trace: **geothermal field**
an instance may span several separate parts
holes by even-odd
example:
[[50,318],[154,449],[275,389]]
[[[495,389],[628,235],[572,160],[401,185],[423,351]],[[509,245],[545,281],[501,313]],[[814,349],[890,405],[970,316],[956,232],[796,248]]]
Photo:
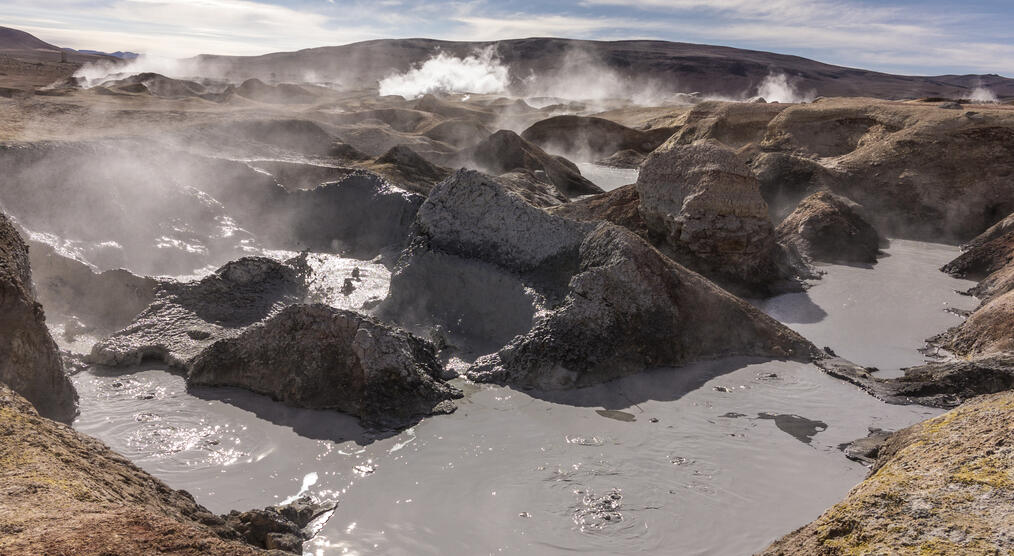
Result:
[[0,555],[295,554],[323,555],[634,554],[1013,554],[1014,535],[1014,80],[994,75],[903,76],[829,65],[794,56],[682,43],[529,39],[466,43],[419,39],[382,40],[248,57],[205,55],[173,61],[61,49],[23,31],[0,27]]

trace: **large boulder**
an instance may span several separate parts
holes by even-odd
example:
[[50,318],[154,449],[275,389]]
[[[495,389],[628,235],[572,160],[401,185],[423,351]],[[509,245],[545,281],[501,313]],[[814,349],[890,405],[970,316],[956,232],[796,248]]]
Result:
[[673,138],[650,155],[643,164],[636,184],[640,200],[640,212],[649,230],[683,262],[709,276],[724,277],[732,281],[764,284],[784,278],[785,274],[779,266],[781,254],[775,241],[775,231],[768,214],[768,208],[760,193],[758,183],[752,172],[731,149],[715,141],[701,141],[686,145],[680,144]]
[[34,297],[28,247],[7,216],[0,212],[0,381],[30,401],[43,416],[69,423],[76,415],[77,393],[65,373],[57,347],[46,325],[43,309]]
[[522,170],[526,170],[537,173],[544,173],[546,181],[553,184],[561,193],[569,197],[600,193],[604,191],[582,176],[579,169],[571,162],[562,157],[550,155],[539,147],[523,139],[511,130],[500,130],[482,141],[467,153],[465,158],[480,169],[496,175]]
[[790,245],[812,260],[834,263],[875,263],[881,240],[875,229],[861,215],[862,207],[846,198],[827,192],[818,192],[804,199],[790,215],[780,223],[775,232],[780,242]]
[[442,368],[436,358],[433,343],[358,313],[315,304],[290,306],[258,325],[247,328],[238,336],[217,341],[199,354],[188,366],[188,383],[192,385],[237,386],[270,396],[290,405],[319,409],[332,409],[358,416],[372,424],[401,425],[415,417],[454,411],[452,398],[461,397],[461,392],[439,380]]
[[[454,340],[461,339],[473,356],[495,351],[476,360],[466,373],[475,380],[551,389],[594,384],[653,367],[678,366],[697,360],[732,355],[806,359],[812,355],[811,344],[746,303],[668,259],[631,232],[607,223],[584,223],[552,215],[531,206],[486,175],[462,170],[434,189],[417,216],[418,234],[399,262],[390,296],[379,309],[382,315],[416,328],[441,327]],[[427,313],[426,308],[455,307],[450,313]],[[708,320],[692,323],[693,315],[709,314]],[[455,277],[430,281],[432,275]]]
[[[188,385],[239,386],[295,406],[337,410],[361,417],[367,424],[401,425],[420,415],[454,411],[451,399],[461,394],[441,381],[441,366],[430,343],[357,312],[306,302],[318,299],[317,274],[305,254],[281,263],[267,258],[247,258],[232,262],[201,280],[183,283],[168,281],[161,284],[155,300],[127,326],[96,344],[86,359],[89,363],[120,367],[136,365],[147,359],[156,359],[186,373]],[[368,304],[371,300],[348,293],[341,296],[347,306]],[[346,283],[354,285],[361,275],[355,272]]]
[[762,552],[763,556],[866,554],[1005,554],[1014,550],[1014,539],[1011,535],[1011,517],[1014,513],[1014,452],[1009,424],[1014,416],[1014,393],[1004,393],[975,399],[945,414],[895,433],[879,451],[878,458],[867,479],[851,490],[845,498],[811,523],[781,538]]

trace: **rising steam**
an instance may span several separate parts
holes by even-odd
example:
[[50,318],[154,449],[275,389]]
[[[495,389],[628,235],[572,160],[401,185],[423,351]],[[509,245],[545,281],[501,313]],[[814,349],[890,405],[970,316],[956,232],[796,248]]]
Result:
[[152,56],[143,54],[125,63],[117,61],[101,61],[85,64],[75,72],[74,77],[79,78],[83,87],[88,88],[98,85],[111,79],[148,72],[160,74],[172,78],[183,78],[197,75],[201,73],[192,60],[182,60]]
[[979,86],[972,91],[969,97],[970,100],[977,103],[995,103],[999,102],[998,97],[991,91],[981,86]]
[[390,76],[380,81],[379,88],[380,95],[397,95],[409,99],[417,98],[429,93],[478,93],[482,94],[505,93],[509,84],[509,72],[507,67],[501,63],[492,46],[464,58],[454,57],[444,52],[440,52],[428,59],[423,64],[404,73]]
[[816,95],[814,91],[804,93],[799,90],[795,83],[792,83],[787,75],[783,73],[776,74],[772,73],[767,76],[758,87],[758,96],[759,96],[770,102],[789,103],[799,103],[812,102]]

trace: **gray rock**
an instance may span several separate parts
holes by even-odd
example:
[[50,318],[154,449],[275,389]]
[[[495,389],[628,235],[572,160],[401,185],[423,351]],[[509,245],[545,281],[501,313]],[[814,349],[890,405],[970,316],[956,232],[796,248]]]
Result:
[[28,247],[6,215],[0,212],[0,380],[32,403],[40,414],[51,419],[69,423],[76,415],[77,393],[64,371],[58,349],[46,326],[43,308],[36,300],[33,289]]
[[790,245],[812,260],[836,263],[876,263],[881,239],[876,231],[861,215],[862,207],[846,198],[827,192],[818,192],[804,199],[792,213],[777,226],[776,233],[779,241]]
[[871,428],[867,436],[842,445],[841,448],[847,458],[871,466],[875,463],[881,450],[887,442],[893,433],[876,428]]
[[137,316],[131,324],[96,344],[87,358],[89,363],[116,366],[136,365],[146,358],[158,359],[173,367],[185,369],[200,352],[217,340],[237,336],[247,327],[264,320],[289,305],[302,302],[307,294],[305,276],[306,268],[298,257],[284,264],[263,257],[249,257],[228,263],[209,276],[198,281],[185,283],[167,282],[162,285],[154,301]]
[[[467,372],[471,379],[545,388],[562,388],[597,383],[652,367],[680,365],[701,359],[733,354],[807,358],[812,346],[796,334],[696,274],[671,261],[629,231],[607,223],[578,223],[535,209],[491,179],[475,173],[459,172],[437,187],[418,215],[418,235],[400,259],[382,315],[411,327],[445,326],[449,334],[481,335],[460,322],[479,323],[486,333],[484,338],[470,338],[480,353],[491,347],[497,352],[479,358]],[[445,301],[455,307],[455,312],[438,320],[419,307],[442,307]],[[709,319],[695,322],[693,315],[706,315]],[[495,311],[505,307],[506,319]]]
[[318,304],[289,306],[260,324],[247,328],[238,336],[217,341],[197,355],[188,366],[188,385],[237,386],[270,396],[290,405],[321,409],[333,409],[360,417],[369,424],[400,426],[420,416],[454,411],[451,399],[461,397],[461,392],[440,380],[442,370],[432,343],[363,315]]

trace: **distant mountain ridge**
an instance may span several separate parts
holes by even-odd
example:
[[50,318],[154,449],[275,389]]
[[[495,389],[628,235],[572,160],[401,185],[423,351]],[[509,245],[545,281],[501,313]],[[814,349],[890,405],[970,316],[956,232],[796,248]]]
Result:
[[[238,83],[254,77],[269,82],[333,81],[352,87],[374,87],[382,78],[414,68],[441,51],[461,58],[492,47],[501,63],[508,67],[514,84],[520,86],[532,75],[561,75],[586,70],[589,62],[616,75],[620,81],[632,83],[651,82],[673,92],[698,92],[708,95],[740,97],[756,94],[758,86],[769,74],[785,74],[797,89],[823,96],[865,96],[888,99],[932,97],[968,98],[977,87],[984,87],[1002,99],[1014,98],[1014,79],[993,74],[977,75],[904,76],[832,65],[796,56],[719,46],[648,40],[598,41],[552,38],[532,38],[484,42],[461,42],[416,38],[412,39],[386,39],[254,56],[201,55],[185,61],[194,76],[223,77]],[[58,47],[17,29],[0,27],[0,51],[17,52],[61,51]],[[132,60],[137,53],[63,49],[71,54],[70,61],[83,63],[97,59]]]
[[726,47],[661,41],[596,41],[550,38],[529,38],[488,42],[458,42],[427,39],[386,39],[247,57],[203,55],[190,60],[204,71],[237,80],[255,77],[269,81],[304,81],[307,77],[368,86],[392,74],[403,72],[423,62],[439,51],[462,57],[492,47],[517,81],[533,73],[567,71],[568,57],[575,51],[615,72],[623,79],[651,79],[671,86],[676,91],[735,96],[750,94],[768,74],[785,73],[800,90],[812,91],[821,96],[866,96],[890,99],[930,97],[967,98],[976,87],[985,87],[1001,98],[1014,98],[1014,79],[993,75],[904,76],[827,64],[796,56]]
[[44,41],[26,32],[16,29],[5,27],[0,27],[0,50],[46,50],[59,51],[60,48]]

